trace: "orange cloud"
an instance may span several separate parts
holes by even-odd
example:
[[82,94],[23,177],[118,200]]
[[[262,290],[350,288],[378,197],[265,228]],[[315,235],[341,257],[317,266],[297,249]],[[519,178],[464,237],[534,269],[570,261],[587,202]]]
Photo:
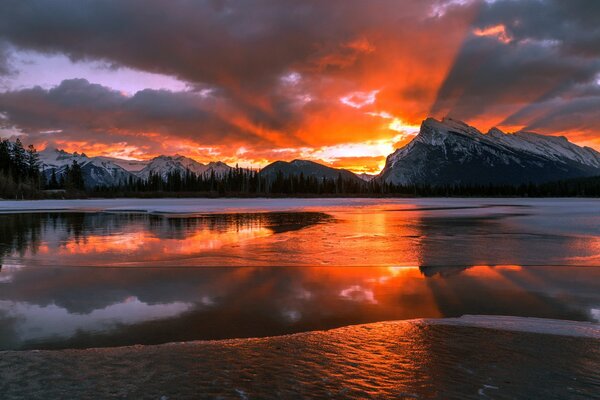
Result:
[[[156,72],[185,83],[187,89],[144,90],[131,94],[80,79],[69,79],[52,88],[35,87],[0,93],[0,128],[21,133],[37,145],[57,145],[70,151],[137,159],[178,152],[204,162],[218,160],[257,168],[278,159],[308,158],[357,171],[377,172],[387,154],[412,140],[422,120],[431,114],[437,118],[447,114],[485,130],[497,124],[508,131],[524,128],[551,134],[563,134],[582,144],[599,146],[597,109],[600,104],[597,61],[600,55],[596,45],[576,41],[591,29],[582,25],[586,19],[572,19],[571,32],[555,31],[550,23],[544,26],[514,2],[443,1],[407,0],[400,7],[396,0],[384,0],[369,4],[360,1],[302,2],[266,0],[259,4],[235,3],[226,10],[216,4],[198,8],[184,2],[157,9],[154,3],[146,4],[143,10],[106,6],[103,2],[93,3],[104,12],[94,13],[90,30],[84,30],[71,15],[81,15],[81,5],[72,3],[51,12],[66,17],[52,32],[35,24],[51,10],[34,6],[16,13],[9,4],[0,6],[0,25],[11,44],[26,49],[67,54],[74,59],[104,60],[134,70]],[[121,36],[112,29],[115,18],[131,20],[129,29],[145,42]],[[59,35],[63,28],[70,35]]]

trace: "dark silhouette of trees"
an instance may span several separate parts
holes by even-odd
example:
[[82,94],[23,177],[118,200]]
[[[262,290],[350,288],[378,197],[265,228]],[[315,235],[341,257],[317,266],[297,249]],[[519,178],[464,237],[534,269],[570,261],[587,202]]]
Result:
[[71,166],[67,166],[63,175],[63,187],[68,190],[72,190],[85,191],[85,185],[82,171],[80,166],[76,160],[73,161]]
[[0,198],[29,198],[37,196],[42,186],[42,176],[39,170],[39,158],[34,147],[30,145],[26,151],[22,143],[18,138],[13,144],[6,139],[0,141]]

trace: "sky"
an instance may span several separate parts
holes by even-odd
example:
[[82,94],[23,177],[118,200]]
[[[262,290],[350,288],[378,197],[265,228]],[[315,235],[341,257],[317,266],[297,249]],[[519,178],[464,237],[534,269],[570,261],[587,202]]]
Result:
[[388,154],[412,140],[424,118],[451,116],[485,131],[495,126],[510,132],[525,130],[568,137],[571,141],[600,150],[600,0],[252,0],[77,0],[3,0],[0,4],[0,137],[16,137],[41,149],[50,146],[72,151],[142,160],[162,154],[182,154],[203,162],[215,160],[259,168],[274,160],[310,159],[357,172],[379,172]]

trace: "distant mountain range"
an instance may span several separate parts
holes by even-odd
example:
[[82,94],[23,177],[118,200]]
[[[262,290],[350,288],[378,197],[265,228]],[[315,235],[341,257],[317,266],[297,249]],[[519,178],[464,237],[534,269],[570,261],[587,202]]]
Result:
[[39,153],[41,165],[41,169],[47,180],[48,180],[54,171],[57,179],[64,174],[67,167],[72,165],[75,160],[81,167],[83,177],[86,187],[105,186],[114,186],[127,181],[131,177],[135,176],[133,173],[126,170],[111,159],[106,157],[89,157],[84,153],[69,153],[62,150],[47,148]]
[[[280,174],[285,177],[302,175],[309,177],[336,179],[340,176],[345,180],[357,182],[367,182],[373,180],[397,185],[502,184],[540,183],[582,177],[600,175],[600,153],[591,148],[578,146],[568,141],[565,137],[547,136],[530,132],[504,133],[495,127],[485,134],[463,122],[448,118],[439,121],[431,117],[422,122],[420,131],[412,141],[387,157],[385,166],[379,175],[355,174],[348,170],[332,168],[309,160],[275,161],[261,170],[260,174],[268,180],[273,180]],[[132,179],[147,179],[152,174],[165,178],[171,173],[185,174],[189,170],[197,175],[210,176],[213,172],[217,178],[226,174],[233,168],[219,161],[203,164],[182,155],[168,156],[162,155],[147,161],[133,161],[101,156],[95,157],[48,148],[40,152],[41,167],[48,179],[53,172],[59,177],[75,159],[81,166],[86,187],[105,186],[114,186]]]
[[190,158],[181,155],[169,156],[161,155],[151,160],[145,165],[143,169],[136,173],[136,176],[142,179],[147,179],[152,174],[159,175],[165,179],[169,173],[176,173],[185,174],[187,170],[199,176],[209,176],[213,171],[216,176],[223,176],[231,170],[231,167],[224,163],[219,161],[206,164],[200,163]]
[[146,180],[152,174],[160,175],[164,179],[171,173],[177,172],[183,175],[188,170],[198,175],[210,176],[213,171],[217,177],[227,174],[231,167],[221,162],[212,162],[204,165],[190,158],[178,155],[172,156],[166,156],[162,155],[147,161],[133,161],[101,156],[95,157],[89,157],[83,153],[70,153],[56,149],[45,149],[39,153],[40,157],[41,167],[47,179],[54,172],[57,177],[63,174],[68,166],[75,161],[81,166],[83,176],[86,187],[106,186],[114,186],[127,182],[130,178]]

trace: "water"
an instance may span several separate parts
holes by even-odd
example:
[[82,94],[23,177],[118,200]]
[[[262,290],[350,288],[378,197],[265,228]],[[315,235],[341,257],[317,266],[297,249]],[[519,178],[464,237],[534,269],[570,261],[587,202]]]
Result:
[[[354,397],[414,395],[445,398],[464,389],[474,396],[509,397],[520,391],[532,394],[537,383],[566,397],[588,397],[598,390],[600,364],[597,339],[497,331],[472,327],[422,326],[411,323],[368,325],[320,334],[315,331],[386,321],[478,315],[505,315],[600,323],[600,202],[593,200],[434,199],[412,200],[229,200],[146,200],[75,202],[3,202],[0,211],[0,240],[0,350],[59,349],[106,347],[104,366],[90,361],[87,370],[80,364],[80,382],[101,371],[108,391],[118,374],[134,367],[123,360],[147,358],[153,363],[169,362],[164,373],[171,377],[187,368],[208,368],[195,385],[181,375],[174,386],[154,377],[154,390],[126,392],[134,397],[158,395],[161,388],[170,393],[211,393],[234,398],[279,396],[251,379],[263,379],[274,371],[285,371],[285,379],[277,382],[279,393],[291,397],[307,395]],[[42,383],[45,375],[38,371],[40,352],[4,353],[2,359],[33,375],[31,385]],[[114,346],[155,345],[173,342],[266,337],[261,341],[215,342],[177,347],[151,346],[119,350]],[[46,362],[66,363],[88,357],[89,353],[43,352]],[[23,382],[0,366],[5,392],[18,394]],[[327,351],[343,356],[352,348],[351,368],[330,363]],[[509,365],[509,353],[523,356],[508,378],[499,372],[503,362]],[[280,359],[272,355],[293,344],[311,347],[304,354],[292,353]],[[219,353],[241,374],[235,379],[223,372]],[[265,371],[254,374],[243,369],[243,363],[264,365]],[[517,377],[533,368],[545,369],[531,374],[529,384]],[[352,376],[362,370],[371,371],[367,383]],[[481,343],[494,336],[501,347]],[[311,383],[321,375],[329,377],[327,382]],[[270,337],[301,332],[308,336]],[[544,352],[546,359],[536,358],[535,352]],[[304,365],[301,371],[285,363]],[[189,352],[204,360],[184,357]],[[286,385],[296,380],[295,392]],[[544,348],[557,345],[549,354]],[[419,331],[418,341],[410,332]],[[438,381],[439,373],[449,376]]]
[[598,371],[600,352],[599,340],[454,326],[443,326],[396,322],[347,327],[325,332],[314,332],[268,338],[105,349],[3,353],[0,358],[0,392],[5,398],[44,399],[96,399],[100,398],[187,399],[205,398],[236,399],[297,399],[301,398],[402,399],[600,399],[600,375]]

